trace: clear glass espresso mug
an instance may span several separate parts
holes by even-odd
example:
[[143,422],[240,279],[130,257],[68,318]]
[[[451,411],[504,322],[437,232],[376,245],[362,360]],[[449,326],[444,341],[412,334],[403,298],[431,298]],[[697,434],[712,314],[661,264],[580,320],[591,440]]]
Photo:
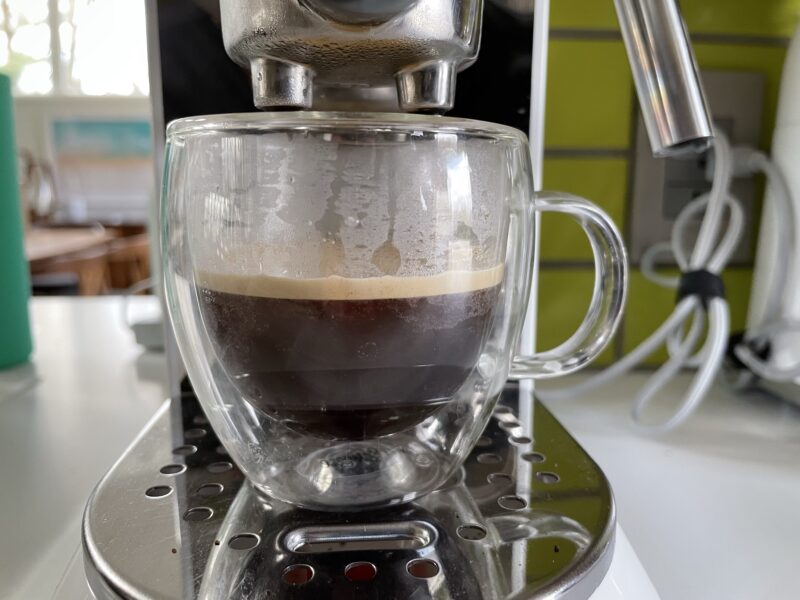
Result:
[[[277,499],[314,509],[341,510],[403,503],[438,487],[459,467],[484,429],[506,379],[556,376],[576,370],[596,356],[609,340],[621,315],[626,289],[626,260],[619,234],[607,215],[588,201],[564,194],[534,193],[527,138],[515,129],[477,121],[399,114],[297,113],[228,115],[178,120],[168,127],[165,181],[162,200],[162,242],[167,303],[183,361],[207,416],[232,458],[258,489]],[[568,341],[551,351],[531,356],[513,357],[530,295],[535,211],[565,212],[579,221],[590,239],[596,262],[596,284],[586,320]]]

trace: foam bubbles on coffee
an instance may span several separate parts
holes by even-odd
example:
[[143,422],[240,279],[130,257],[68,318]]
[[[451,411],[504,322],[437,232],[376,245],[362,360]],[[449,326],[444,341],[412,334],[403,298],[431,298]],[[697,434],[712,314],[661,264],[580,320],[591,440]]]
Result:
[[503,273],[503,265],[498,265],[493,268],[474,271],[448,271],[431,276],[348,278],[334,275],[329,277],[298,279],[265,275],[244,275],[199,271],[197,281],[200,287],[228,293],[267,298],[303,300],[369,300],[426,297],[466,293],[493,287],[500,283]]

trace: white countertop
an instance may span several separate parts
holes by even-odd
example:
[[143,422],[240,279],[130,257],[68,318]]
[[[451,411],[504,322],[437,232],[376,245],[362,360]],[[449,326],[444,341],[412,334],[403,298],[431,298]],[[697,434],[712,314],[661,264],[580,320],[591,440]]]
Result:
[[[689,421],[679,430],[657,438],[639,434],[629,425],[628,416],[634,394],[644,383],[648,374],[636,373],[596,390],[593,396],[552,402],[547,405],[603,469],[615,490],[619,522],[663,600],[795,600],[800,598],[800,408],[772,399],[739,396],[717,385]],[[688,378],[680,377],[665,390],[660,408],[665,408],[687,388]],[[547,387],[558,387],[562,382],[549,382]]]
[[[81,516],[89,493],[166,397],[166,372],[163,356],[142,353],[124,322],[119,298],[74,299],[38,298],[30,303],[35,349],[31,364],[0,372],[0,599],[39,600],[53,597],[72,563],[79,558]],[[132,315],[154,308],[153,298],[135,297],[130,299]]]
[[[740,398],[718,387],[682,431],[660,438],[641,437],[628,426],[627,413],[634,390],[643,383],[644,375],[633,375],[583,398],[550,403],[550,407],[604,469],[614,488],[621,524],[663,600],[776,600],[800,598],[800,409],[772,401]],[[119,298],[69,299],[36,299],[31,303],[36,349],[32,363],[0,374],[0,599],[78,598],[63,590],[79,589],[79,525],[84,504],[93,487],[166,397],[166,376],[163,355],[143,353],[123,322]],[[133,313],[153,308],[153,298],[132,298]],[[676,394],[686,382],[678,380],[670,391]]]

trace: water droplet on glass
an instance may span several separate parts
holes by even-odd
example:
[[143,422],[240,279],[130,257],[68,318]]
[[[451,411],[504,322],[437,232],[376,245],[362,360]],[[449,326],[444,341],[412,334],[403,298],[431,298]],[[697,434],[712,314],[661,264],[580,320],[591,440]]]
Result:
[[401,256],[400,252],[394,244],[388,239],[374,251],[371,260],[372,264],[378,268],[382,272],[387,275],[396,275],[399,270],[401,263]]
[[491,356],[486,354],[482,354],[480,358],[477,365],[478,373],[484,378],[488,378],[492,377],[495,373],[497,364],[495,359]]
[[421,467],[428,467],[432,464],[432,460],[429,456],[425,455],[417,455],[415,458],[415,463]]

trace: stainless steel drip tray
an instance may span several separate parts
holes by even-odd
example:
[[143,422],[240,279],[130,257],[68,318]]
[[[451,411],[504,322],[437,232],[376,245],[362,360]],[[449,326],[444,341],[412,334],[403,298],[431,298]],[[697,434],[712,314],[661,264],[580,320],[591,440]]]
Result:
[[[307,511],[264,497],[247,484],[218,441],[192,394],[164,405],[97,487],[87,505],[83,526],[85,565],[90,588],[98,598],[173,599],[380,599],[449,600],[540,598],[587,599],[604,578],[612,559],[615,518],[612,494],[604,474],[544,406],[522,393],[516,385],[508,387],[488,426],[458,476],[441,489],[411,503],[389,509],[337,514]],[[519,419],[520,411],[534,418]]]

